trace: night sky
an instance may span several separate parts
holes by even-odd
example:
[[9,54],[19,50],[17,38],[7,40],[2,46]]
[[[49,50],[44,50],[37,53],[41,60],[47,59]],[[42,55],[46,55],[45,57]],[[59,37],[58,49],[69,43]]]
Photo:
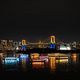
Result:
[[47,38],[51,35],[55,35],[57,38],[57,39],[65,41],[72,41],[77,40],[75,41],[80,41],[80,10],[79,2],[78,1],[64,0],[1,0],[0,3],[0,39],[10,39],[19,40],[23,38],[27,39],[28,41],[30,40],[34,41],[33,40],[39,39],[38,40],[42,38],[42,39],[46,39]]

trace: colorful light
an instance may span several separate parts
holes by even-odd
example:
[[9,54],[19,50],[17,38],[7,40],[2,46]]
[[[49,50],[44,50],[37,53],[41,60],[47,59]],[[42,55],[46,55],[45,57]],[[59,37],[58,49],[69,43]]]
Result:
[[29,57],[29,55],[27,54],[20,54],[20,58],[24,59]]
[[22,45],[21,50],[26,51],[27,48],[26,45]]
[[19,62],[19,58],[13,57],[6,57],[4,61],[6,65],[7,64],[17,64],[15,63]]
[[50,49],[55,49],[55,44],[50,44]]

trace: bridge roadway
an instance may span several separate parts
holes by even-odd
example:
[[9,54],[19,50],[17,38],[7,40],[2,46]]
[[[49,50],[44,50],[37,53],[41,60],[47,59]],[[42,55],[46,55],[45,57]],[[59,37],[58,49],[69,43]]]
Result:
[[80,53],[80,49],[72,50],[56,50],[48,48],[36,48],[32,49],[27,49],[26,51],[22,51],[20,50],[15,52],[18,53],[22,53],[26,54],[33,53],[66,53],[64,54],[71,53]]
[[49,43],[28,43],[25,45],[47,45],[51,43]]

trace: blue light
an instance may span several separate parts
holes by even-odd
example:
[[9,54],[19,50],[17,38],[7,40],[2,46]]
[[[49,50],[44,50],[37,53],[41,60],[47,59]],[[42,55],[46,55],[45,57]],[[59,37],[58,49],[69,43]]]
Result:
[[20,54],[20,58],[24,59],[28,58],[29,55],[27,54]]
[[26,45],[22,45],[21,50],[25,50],[24,51],[27,49]]
[[19,62],[19,58],[17,58],[18,63]]
[[4,62],[6,63],[4,64],[17,64],[17,63],[19,60],[19,58],[13,57],[6,57]]
[[55,44],[50,44],[50,49],[55,49]]

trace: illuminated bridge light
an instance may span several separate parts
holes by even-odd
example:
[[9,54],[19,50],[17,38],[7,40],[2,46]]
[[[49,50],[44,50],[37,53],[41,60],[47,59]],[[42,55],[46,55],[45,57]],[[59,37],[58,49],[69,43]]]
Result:
[[55,44],[50,44],[50,49],[55,49],[56,45],[55,47]]
[[50,40],[51,43],[55,43],[55,36],[50,36],[51,39]]
[[22,40],[22,45],[26,45],[27,44],[26,40]]
[[27,48],[26,45],[22,45],[21,50],[26,51]]

